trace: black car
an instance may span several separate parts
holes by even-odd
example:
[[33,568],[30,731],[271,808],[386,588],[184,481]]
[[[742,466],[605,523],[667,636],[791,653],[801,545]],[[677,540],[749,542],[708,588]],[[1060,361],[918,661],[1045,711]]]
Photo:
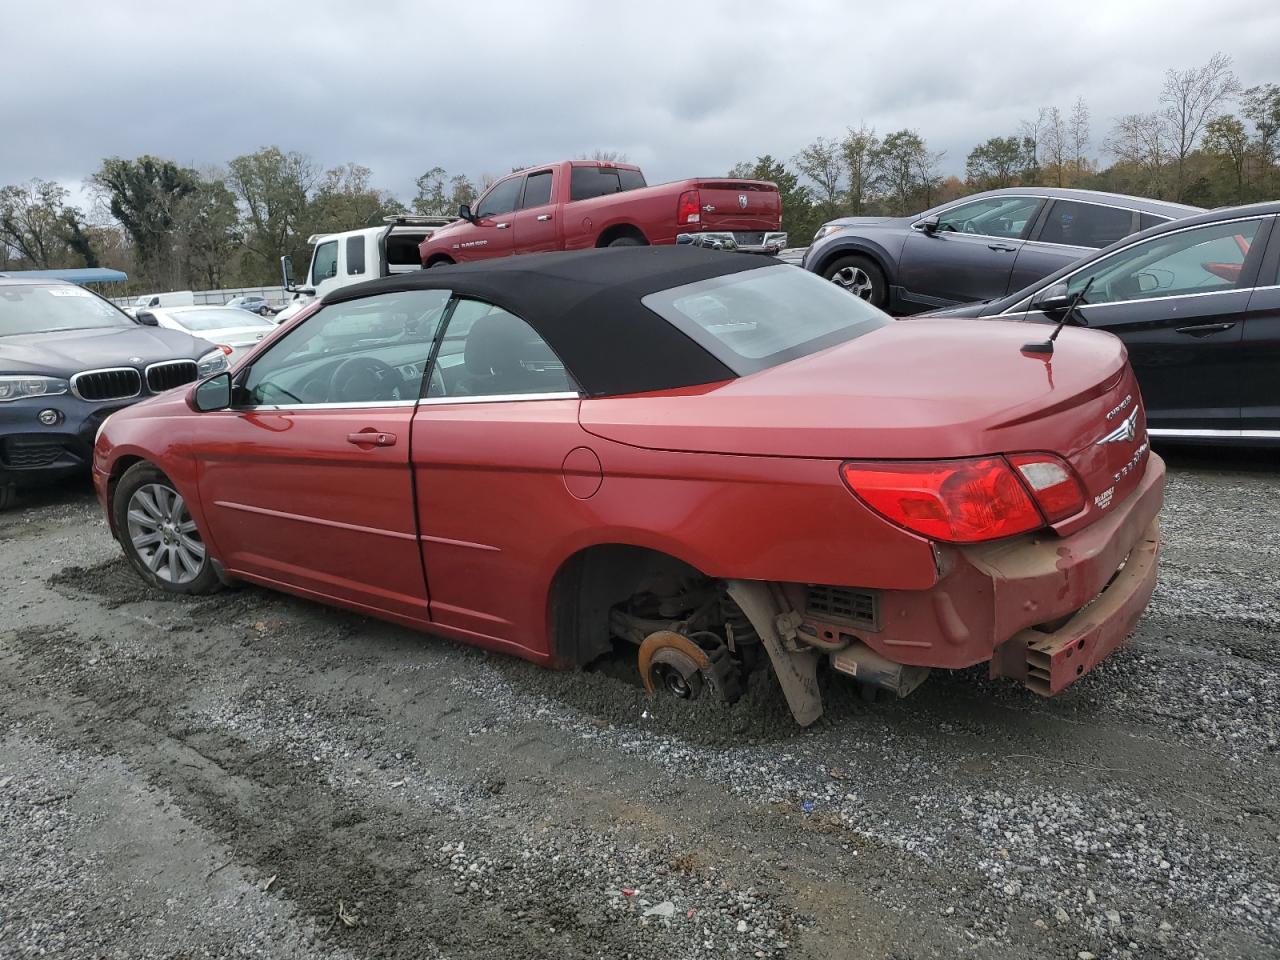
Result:
[[[1276,227],[1280,201],[1213,211],[1147,230],[1113,245],[1007,297],[929,314],[933,316],[985,317],[1046,322],[1082,322],[1123,339],[1141,388],[1152,436],[1255,444],[1280,441],[1280,230]],[[1043,342],[1047,330],[1028,331],[1028,342]],[[1052,354],[1042,355],[1049,364],[1052,371]]]
[[903,314],[1004,296],[1126,236],[1155,225],[1203,212],[1201,208],[1123,195],[1046,187],[1014,187],[977,194],[905,218],[841,218],[821,226],[802,262],[804,267],[893,313]]
[[148,325],[145,319],[135,321],[106,300],[71,282],[0,276],[0,509],[13,504],[17,489],[88,471],[96,432],[109,413],[149,395],[179,386],[226,368],[224,352],[208,342],[179,331]]

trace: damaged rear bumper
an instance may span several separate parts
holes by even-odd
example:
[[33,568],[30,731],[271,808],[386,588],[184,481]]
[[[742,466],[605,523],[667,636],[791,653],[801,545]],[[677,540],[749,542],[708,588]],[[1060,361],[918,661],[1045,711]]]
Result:
[[1125,641],[1152,596],[1156,581],[1160,531],[1156,519],[1162,505],[1165,471],[1163,461],[1152,453],[1138,487],[1106,516],[1067,537],[1042,532],[982,546],[938,548],[939,582],[928,591],[876,591],[874,623],[857,628],[805,610],[803,633],[837,642],[859,641],[889,661],[909,666],[959,668],[990,661],[992,675],[1019,679],[1035,692],[1052,696],[1082,676]]

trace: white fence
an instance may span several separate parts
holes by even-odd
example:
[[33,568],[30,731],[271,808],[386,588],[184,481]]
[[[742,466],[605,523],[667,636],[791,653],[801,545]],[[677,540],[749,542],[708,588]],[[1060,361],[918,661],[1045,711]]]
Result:
[[[195,305],[223,305],[236,296],[263,296],[274,306],[280,306],[288,303],[290,296],[282,286],[264,286],[258,287],[197,291],[193,292]],[[138,298],[134,296],[110,298],[112,302],[121,307],[132,307]]]

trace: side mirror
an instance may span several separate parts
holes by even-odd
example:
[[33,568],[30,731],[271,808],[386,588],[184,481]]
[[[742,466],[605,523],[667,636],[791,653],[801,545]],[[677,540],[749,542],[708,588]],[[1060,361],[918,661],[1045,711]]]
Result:
[[478,219],[472,212],[470,204],[463,203],[458,207],[458,216],[462,219],[474,224]]
[[225,409],[231,406],[232,390],[232,380],[229,370],[214,375],[196,385],[190,396],[190,405],[198,412],[207,412]]
[[291,256],[285,255],[280,258],[284,286],[287,291],[294,290],[294,277],[293,266]]
[[147,310],[138,310],[135,315],[135,321],[141,325],[152,326],[159,326],[158,320],[155,315]]
[[927,234],[932,235],[938,231],[940,222],[937,215],[931,215],[913,224],[916,229],[923,231]]
[[1042,290],[1032,301],[1032,307],[1047,314],[1064,312],[1068,309],[1074,297],[1069,291],[1067,282],[1061,281],[1049,286]]

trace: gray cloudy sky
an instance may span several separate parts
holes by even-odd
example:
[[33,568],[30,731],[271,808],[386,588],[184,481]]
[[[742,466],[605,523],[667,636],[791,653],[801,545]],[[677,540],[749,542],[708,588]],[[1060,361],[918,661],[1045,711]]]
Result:
[[960,173],[969,148],[990,136],[1010,133],[1040,105],[1057,104],[1066,112],[1079,94],[1091,105],[1095,146],[1117,114],[1154,109],[1164,69],[1202,64],[1217,49],[1229,54],[1244,85],[1279,80],[1280,4],[1243,0],[1079,0],[1049,3],[798,0],[683,0],[496,2],[246,2],[176,3],[0,0],[0,43],[7,86],[0,100],[0,185],[40,177],[76,184],[107,156],[152,153],[202,167],[272,143],[309,154],[326,166],[352,160],[373,168],[375,184],[409,198],[415,176],[433,165],[475,176],[605,148],[620,150],[645,167],[651,181],[723,172],[735,162],[766,152],[789,159],[809,140],[864,121],[882,131],[912,126],[947,155],[943,168]]

